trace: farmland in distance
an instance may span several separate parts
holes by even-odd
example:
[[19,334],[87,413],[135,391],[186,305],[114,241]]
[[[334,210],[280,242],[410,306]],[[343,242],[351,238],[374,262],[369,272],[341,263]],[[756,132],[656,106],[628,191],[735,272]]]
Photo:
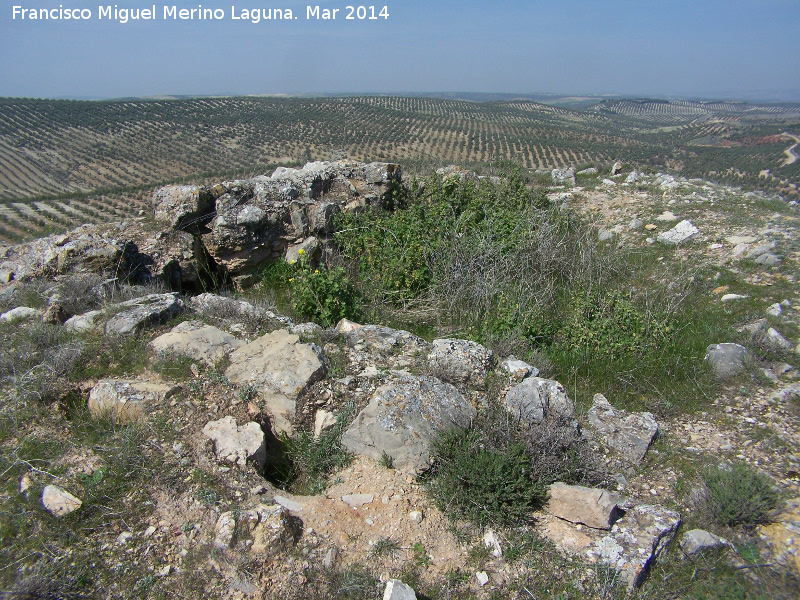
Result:
[[510,160],[528,169],[602,165],[618,160],[649,170],[662,170],[780,194],[788,200],[799,198],[800,161],[792,162],[786,152],[795,142],[785,134],[800,136],[800,104],[753,105],[748,103],[612,99],[574,103],[578,110],[527,100],[479,102],[443,98],[381,97],[307,98],[260,97],[103,101],[0,99],[0,239],[12,242],[63,230],[81,223],[117,220],[140,214],[154,188],[168,182],[208,182],[269,173],[277,164],[296,165],[311,160],[346,157],[366,161],[397,161],[411,172],[422,172],[450,163],[490,172],[497,161]]

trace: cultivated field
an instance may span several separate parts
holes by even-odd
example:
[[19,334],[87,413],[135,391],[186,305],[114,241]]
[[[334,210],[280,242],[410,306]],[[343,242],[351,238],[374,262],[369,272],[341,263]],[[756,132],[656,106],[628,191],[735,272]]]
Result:
[[800,163],[785,164],[785,151],[794,141],[783,133],[800,134],[800,104],[763,105],[723,102],[606,100],[576,111],[526,100],[482,103],[448,99],[383,97],[318,98],[244,97],[100,102],[0,99],[0,236],[9,241],[34,237],[79,223],[137,214],[153,187],[165,183],[241,177],[270,171],[276,165],[347,156],[353,159],[398,161],[418,172],[453,162],[489,171],[497,160],[512,160],[529,169],[599,165],[619,160],[651,170],[672,170],[689,177],[699,177],[780,193],[789,199],[797,197]]

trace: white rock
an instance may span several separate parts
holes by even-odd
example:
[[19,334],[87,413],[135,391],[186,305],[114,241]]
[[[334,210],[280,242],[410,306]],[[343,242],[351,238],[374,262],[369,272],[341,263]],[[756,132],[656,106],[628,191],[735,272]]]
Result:
[[259,424],[253,421],[242,426],[237,426],[236,421],[231,415],[219,420],[208,422],[201,432],[214,441],[216,454],[219,461],[235,463],[243,467],[248,460],[253,460],[260,471],[263,467],[266,457],[264,442],[264,433]]
[[56,517],[61,517],[73,512],[81,507],[82,501],[59,486],[49,485],[44,488],[42,495],[42,502],[46,510]]
[[479,585],[484,586],[488,583],[489,579],[488,574],[484,571],[478,571],[480,572],[476,572],[476,577],[479,584]]
[[673,245],[677,245],[690,240],[695,237],[700,233],[699,229],[694,226],[690,221],[684,220],[671,229],[658,235],[657,240],[661,242]]
[[771,316],[777,317],[781,315],[783,311],[783,308],[780,303],[774,303],[767,308],[766,313]]
[[295,501],[285,497],[278,495],[273,496],[273,501],[277,504],[292,512],[298,512],[302,511],[302,505]]
[[523,361],[519,360],[512,356],[510,356],[500,364],[501,369],[508,373],[513,380],[520,381],[530,376],[534,376],[535,377],[539,375],[539,370],[535,367]]
[[35,309],[27,307],[18,307],[1,314],[0,317],[0,322],[14,322],[19,320],[28,319],[36,316],[40,313]]
[[413,522],[418,524],[421,523],[423,519],[423,515],[422,511],[416,510],[409,512],[408,515],[409,520]]
[[706,549],[731,546],[730,542],[726,539],[715,535],[702,529],[695,529],[685,533],[680,540],[680,546],[688,555],[693,555]]
[[721,297],[721,302],[725,303],[747,298],[750,296],[731,293],[730,294],[726,294]]
[[336,418],[334,413],[323,410],[317,410],[315,416],[314,437],[319,437],[324,432],[336,425]]
[[383,600],[417,600],[417,597],[413,588],[396,579],[391,579],[387,582],[383,597]]
[[374,494],[348,494],[342,496],[341,499],[345,503],[352,508],[357,509],[365,504],[369,504],[373,502],[374,498]]
[[655,219],[658,221],[669,222],[675,221],[679,218],[670,211],[665,211]]
[[614,495],[605,490],[564,484],[559,482],[550,485],[550,496],[547,507],[547,511],[555,516],[573,523],[580,523],[596,529],[610,529],[620,513],[617,507],[618,498]]
[[483,542],[485,547],[490,550],[490,553],[496,558],[502,557],[503,552],[498,538],[495,532],[490,528],[486,530],[486,531],[483,537]]

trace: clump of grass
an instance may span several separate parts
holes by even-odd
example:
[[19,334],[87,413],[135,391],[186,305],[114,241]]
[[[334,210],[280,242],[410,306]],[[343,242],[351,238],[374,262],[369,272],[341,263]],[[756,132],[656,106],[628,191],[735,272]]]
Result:
[[400,543],[390,537],[381,537],[373,544],[369,554],[374,557],[390,557],[396,555],[400,549]]
[[780,497],[769,477],[742,463],[736,463],[728,467],[710,467],[703,471],[702,477],[705,490],[704,498],[707,509],[714,521],[723,526],[752,525],[761,524],[769,522],[769,513],[778,507]]
[[294,493],[308,495],[321,493],[327,485],[328,475],[349,465],[354,456],[341,444],[341,437],[355,414],[355,406],[348,405],[336,415],[336,424],[316,437],[310,431],[299,431],[290,437],[284,434],[281,436],[282,448],[280,455],[266,469],[266,476],[272,482],[285,487]]

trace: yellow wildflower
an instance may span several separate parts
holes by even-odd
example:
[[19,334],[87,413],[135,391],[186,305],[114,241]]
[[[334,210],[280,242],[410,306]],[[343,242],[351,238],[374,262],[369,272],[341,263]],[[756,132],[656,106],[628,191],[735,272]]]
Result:
[[298,250],[298,255],[303,255],[305,254],[305,250],[301,248],[301,249]]

